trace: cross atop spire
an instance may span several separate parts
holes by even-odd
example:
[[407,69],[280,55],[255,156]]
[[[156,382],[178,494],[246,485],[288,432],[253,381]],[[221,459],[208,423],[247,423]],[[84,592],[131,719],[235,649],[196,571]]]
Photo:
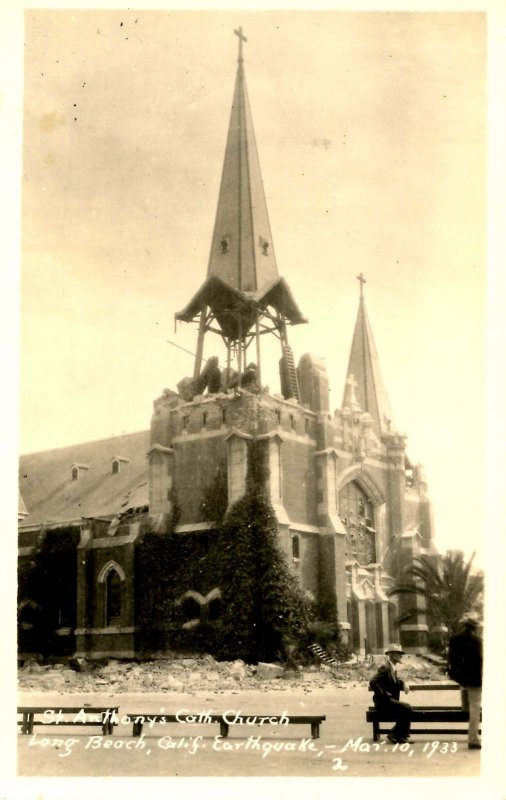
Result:
[[241,63],[243,62],[243,54],[242,47],[243,43],[248,41],[246,37],[243,33],[242,27],[238,27],[240,28],[234,29],[234,34],[238,36],[239,42],[239,49],[238,62]]
[[357,279],[360,283],[360,298],[364,297],[363,287],[366,282],[366,280],[362,272],[357,276]]

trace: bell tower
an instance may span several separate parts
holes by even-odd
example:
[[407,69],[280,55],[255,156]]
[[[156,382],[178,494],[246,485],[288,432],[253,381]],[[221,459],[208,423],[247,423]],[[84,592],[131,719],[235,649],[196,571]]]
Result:
[[[234,30],[239,46],[237,71],[213,235],[206,280],[185,308],[176,315],[176,321],[193,322],[199,326],[193,378],[197,381],[202,370],[205,337],[211,332],[220,335],[226,347],[226,368],[221,388],[229,388],[234,372],[236,385],[240,385],[248,362],[252,357],[257,363],[248,365],[256,372],[256,383],[261,387],[261,337],[269,333],[279,339],[281,350],[280,370],[281,392],[286,399],[293,398],[300,400],[297,373],[287,334],[288,326],[306,322],[285,280],[278,273],[245,79],[243,45],[247,41],[241,28]],[[248,354],[254,345],[254,357]]]

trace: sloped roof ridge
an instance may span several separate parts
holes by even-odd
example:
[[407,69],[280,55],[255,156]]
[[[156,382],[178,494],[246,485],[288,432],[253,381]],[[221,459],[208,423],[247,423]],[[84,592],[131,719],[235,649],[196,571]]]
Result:
[[138,436],[145,434],[149,434],[150,430],[148,429],[144,429],[138,431],[111,435],[111,436],[77,442],[59,447],[55,447],[21,453],[20,454],[20,458],[29,457],[45,453],[56,451],[71,450],[84,445],[92,445],[115,440],[115,439]]

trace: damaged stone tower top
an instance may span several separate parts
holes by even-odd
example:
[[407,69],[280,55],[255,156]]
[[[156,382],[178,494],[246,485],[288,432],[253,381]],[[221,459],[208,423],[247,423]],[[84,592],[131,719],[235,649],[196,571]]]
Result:
[[205,333],[212,331],[219,334],[225,343],[227,352],[227,375],[231,374],[233,359],[239,376],[246,366],[248,349],[255,341],[256,381],[261,384],[261,359],[260,336],[271,333],[277,336],[281,344],[281,380],[283,396],[300,399],[296,372],[287,336],[287,326],[306,322],[286,282],[278,273],[246,86],[242,48],[246,38],[239,27],[234,32],[239,38],[238,65],[213,236],[206,280],[186,307],[176,315],[176,320],[198,323],[199,328],[194,377],[201,373]]

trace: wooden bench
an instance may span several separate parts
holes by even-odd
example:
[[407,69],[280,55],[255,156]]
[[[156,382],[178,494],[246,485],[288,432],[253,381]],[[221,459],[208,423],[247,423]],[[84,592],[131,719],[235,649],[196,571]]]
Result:
[[[410,734],[428,734],[467,735],[468,726],[455,728],[451,727],[438,728],[432,727],[417,727],[416,723],[432,724],[437,723],[468,723],[470,714],[459,706],[413,706],[410,717],[411,725]],[[396,714],[370,707],[366,714],[366,721],[373,724],[373,742],[379,741],[381,733],[389,733],[390,728],[381,728],[381,722],[397,722]],[[457,683],[440,682],[438,683],[416,684],[410,686],[410,691],[444,691],[461,689]]]
[[431,682],[427,683],[417,684],[410,685],[410,690],[415,692],[418,691],[437,691],[460,690],[460,685],[454,682],[443,681],[438,682]]
[[[68,707],[27,707],[23,706],[17,708],[17,713],[22,716],[17,723],[21,728],[21,734],[33,734],[33,728],[38,725],[48,727],[59,725],[60,727],[77,726],[88,726],[101,727],[103,735],[111,735],[118,718],[118,707],[90,707],[86,706]],[[88,716],[96,716],[100,715],[101,719],[89,720]],[[76,716],[84,717],[84,719],[75,720]],[[75,719],[66,719],[71,714]]]
[[[412,724],[422,722],[426,724],[431,723],[467,723],[469,719],[469,713],[459,708],[435,706],[422,706],[413,708],[410,716],[411,726],[410,734],[457,734],[466,735],[468,731],[468,726],[456,728],[452,727],[439,728],[431,727],[416,727]],[[389,733],[390,727],[380,728],[380,722],[394,722],[398,719],[395,714],[373,708],[369,708],[366,715],[367,722],[371,722],[373,726],[373,742],[379,741],[381,733]]]
[[[302,725],[309,724],[311,728],[311,736],[314,740],[320,737],[320,724],[326,719],[325,715],[306,715],[302,716],[286,715],[281,716],[265,714],[233,714],[233,718],[222,714],[207,714],[203,715],[191,714],[177,714],[128,713],[124,715],[129,717],[133,724],[132,735],[137,736],[141,735],[144,724],[153,724],[157,723],[164,724],[170,723],[189,724],[203,724],[218,723],[220,727],[220,733],[221,737],[228,737],[230,725],[242,724],[249,728],[255,725],[277,724],[281,728],[288,724],[298,724]],[[259,721],[252,722],[254,718]]]

